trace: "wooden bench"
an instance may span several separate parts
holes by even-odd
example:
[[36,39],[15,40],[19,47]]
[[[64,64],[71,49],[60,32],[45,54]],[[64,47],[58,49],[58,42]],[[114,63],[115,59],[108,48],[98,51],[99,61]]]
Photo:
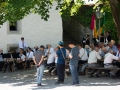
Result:
[[86,77],[88,74],[88,70],[90,69],[103,70],[120,70],[120,68],[106,68],[102,67],[94,68],[86,67],[85,71]]
[[[66,71],[69,67],[69,64],[65,65],[65,76],[66,74],[67,76],[67,71]],[[56,66],[46,66],[47,68],[52,67],[56,68]]]

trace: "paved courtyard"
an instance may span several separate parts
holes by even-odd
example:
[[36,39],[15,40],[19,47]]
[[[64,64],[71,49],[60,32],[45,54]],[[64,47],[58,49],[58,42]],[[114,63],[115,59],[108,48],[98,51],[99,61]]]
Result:
[[44,86],[40,87],[39,85],[39,88],[36,84],[36,70],[27,70],[29,71],[24,71],[22,72],[18,71],[10,73],[8,72],[4,73],[0,72],[0,90],[66,90],[64,89],[69,90],[108,90],[106,89],[113,90],[120,90],[120,80],[119,78],[115,79],[110,79],[109,77],[93,78],[89,78],[85,76],[79,76],[80,81],[80,85],[78,86],[70,86],[71,82],[71,77],[69,76],[68,75],[65,79],[65,83],[60,85],[55,85],[54,83],[56,82],[57,78],[56,76],[51,76],[47,74],[45,76],[44,74],[43,81]]

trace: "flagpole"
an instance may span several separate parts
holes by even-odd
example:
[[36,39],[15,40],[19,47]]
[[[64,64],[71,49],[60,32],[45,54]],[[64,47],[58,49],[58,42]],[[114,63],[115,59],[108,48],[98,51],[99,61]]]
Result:
[[99,19],[99,31],[98,31],[99,43],[100,45],[100,17]]

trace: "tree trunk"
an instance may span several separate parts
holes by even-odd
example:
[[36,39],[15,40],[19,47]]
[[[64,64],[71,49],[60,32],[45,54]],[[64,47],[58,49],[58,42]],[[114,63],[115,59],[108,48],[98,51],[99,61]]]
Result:
[[120,45],[120,1],[118,0],[110,0],[110,5],[113,17],[116,27],[118,36],[118,42]]

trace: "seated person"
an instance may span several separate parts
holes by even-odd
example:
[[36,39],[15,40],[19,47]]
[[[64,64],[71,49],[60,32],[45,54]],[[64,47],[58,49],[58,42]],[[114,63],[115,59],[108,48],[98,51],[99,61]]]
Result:
[[30,69],[30,63],[33,62],[33,52],[31,48],[29,47],[28,46],[26,58],[27,64],[27,69]]
[[3,54],[3,50],[0,49],[0,71],[2,71],[4,65],[4,61],[2,56]]
[[109,53],[108,52],[106,48],[104,47],[103,46],[102,51],[100,55],[103,59],[105,56],[105,54]]
[[[113,60],[120,60],[120,58],[116,56],[113,55],[113,51],[111,50],[110,49],[109,54],[108,52],[105,56],[104,63],[104,67],[107,68],[118,68],[118,67],[112,64]],[[115,76],[115,75],[118,70],[114,70],[116,69],[110,71],[110,76]]]
[[108,47],[108,51],[111,50],[112,50],[114,55],[116,55],[116,54],[118,50],[116,46],[115,47],[114,43],[110,42],[108,44],[109,49]]
[[18,70],[22,70],[25,66],[26,62],[25,61],[25,55],[23,54],[24,52],[25,51],[21,50],[20,51],[19,57],[21,57],[17,59],[17,68]]
[[[98,64],[97,63],[97,59],[101,59],[101,57],[98,52],[99,50],[99,48],[97,47],[95,47],[95,50],[91,51],[89,55],[88,62],[88,66],[91,68],[96,68],[101,66]],[[95,73],[95,69],[92,69],[92,70],[89,77],[92,78],[90,77],[94,77],[93,74]],[[99,75],[98,75],[100,71],[99,69],[95,75],[97,77],[99,77]]]
[[10,58],[7,58],[7,63],[6,61],[4,68],[5,66],[4,71],[3,73],[5,73],[7,69],[8,65],[11,73],[12,71],[13,59],[12,55],[12,51],[10,51],[9,50],[8,55],[10,55]]
[[100,42],[99,45],[100,48],[98,52],[101,56],[102,51],[102,47],[103,49],[105,47],[103,42]]
[[80,57],[79,55],[80,59],[78,63],[80,67],[81,66],[79,69],[78,73],[83,73],[84,75],[84,70],[87,65],[88,56],[87,52],[84,48],[83,49],[81,45],[78,45],[79,51],[79,53]]
[[[56,52],[55,51],[50,54],[49,55],[47,62],[47,66],[55,66],[55,56]],[[51,72],[54,68],[55,67],[50,67],[49,70],[50,75],[51,73]]]
[[53,51],[54,53],[54,50],[50,44],[48,44],[47,47],[47,49],[45,53],[46,54],[44,55],[49,57],[49,56]]
[[87,52],[88,57],[89,55],[90,51],[91,53],[91,47],[90,49],[89,45],[85,45],[85,49]]

